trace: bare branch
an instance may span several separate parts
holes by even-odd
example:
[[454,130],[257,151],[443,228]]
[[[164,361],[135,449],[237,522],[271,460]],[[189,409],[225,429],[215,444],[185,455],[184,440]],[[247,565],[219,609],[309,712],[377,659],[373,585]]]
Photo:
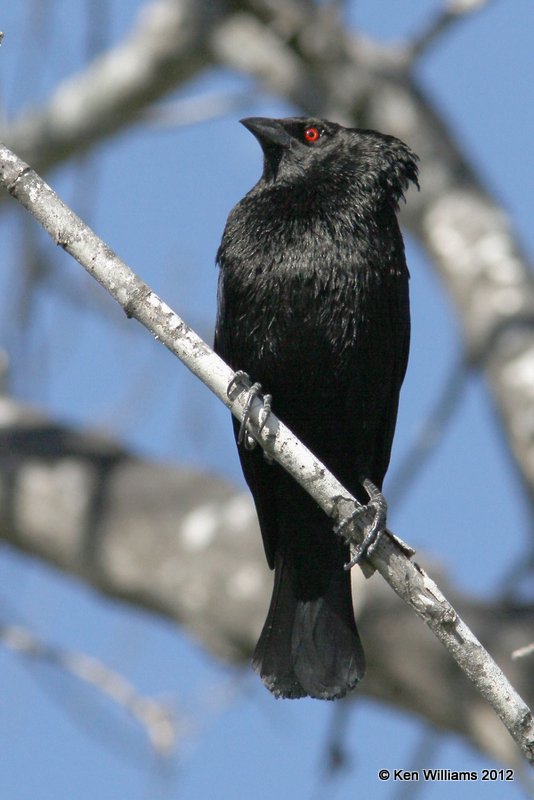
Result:
[[400,461],[388,484],[388,502],[392,506],[400,501],[405,495],[409,487],[417,477],[430,454],[434,452],[442,440],[448,423],[450,422],[462,396],[468,374],[468,366],[463,358],[455,362],[446,377],[444,382],[442,391],[435,406],[421,425],[410,448],[404,457]]
[[34,659],[46,662],[92,686],[122,708],[143,727],[155,752],[162,756],[169,755],[175,746],[177,735],[176,724],[168,707],[163,703],[140,694],[134,686],[121,675],[98,660],[80,652],[68,651],[44,642],[25,627],[0,624],[0,641],[8,649]]
[[250,105],[252,100],[257,97],[257,93],[240,91],[232,93],[228,92],[215,92],[151,106],[142,113],[143,118],[155,129],[166,128],[176,128],[191,125],[210,120],[232,113],[241,113]]
[[406,49],[406,59],[411,63],[420,57],[457,23],[468,14],[480,10],[488,4],[489,0],[449,0],[444,5],[431,19],[428,24],[409,45]]
[[133,30],[119,45],[96,58],[85,70],[61,83],[45,107],[31,111],[2,133],[5,141],[16,142],[19,152],[40,170],[44,170],[76,153],[82,152],[92,145],[136,120],[149,103],[153,102],[209,65],[206,45],[210,28],[222,13],[217,4],[206,0],[152,0],[142,8]]
[[[7,543],[79,579],[106,596],[163,615],[178,625],[216,658],[241,667],[251,655],[261,629],[273,584],[262,551],[258,525],[250,493],[237,490],[216,476],[135,458],[104,436],[79,432],[56,423],[7,397],[0,402],[0,534]],[[520,753],[504,726],[433,635],[379,577],[365,581],[360,570],[352,570],[353,593],[358,623],[364,637],[369,669],[353,700],[366,696],[416,715],[442,730],[461,735],[482,752],[508,766],[519,767]],[[459,594],[439,576],[449,598],[528,703],[534,701],[529,659],[510,660],[511,653],[531,641],[532,606],[478,599]]]
[[[213,40],[219,60],[256,78],[262,86],[288,97],[307,113],[334,117],[342,121],[388,132],[408,142],[421,159],[419,196],[411,192],[403,218],[443,277],[462,322],[467,357],[485,373],[510,449],[529,494],[534,499],[534,416],[531,409],[534,392],[534,274],[511,223],[463,155],[461,146],[416,81],[402,51],[393,51],[343,29],[341,25],[330,30],[330,37],[296,36],[289,44],[274,34],[275,26],[263,26],[257,18],[232,16],[217,28]],[[284,70],[278,69],[283,57]]]
[[515,659],[519,659],[531,656],[534,652],[534,643],[531,643],[523,647],[519,648],[511,653],[511,658],[515,660]]
[[[120,304],[128,315],[137,319],[215,393],[237,418],[241,419],[245,410],[247,392],[240,390],[229,395],[227,390],[234,376],[233,371],[72,212],[33,170],[6,147],[0,144],[0,182],[9,193],[31,212],[53,239],[75,258]],[[534,764],[534,724],[530,710],[483,647],[427,574],[408,558],[392,539],[382,535],[371,559],[372,563],[399,595],[431,629],[482,694],[491,704],[528,760]],[[254,435],[268,454],[284,467],[333,519],[342,519],[349,515],[356,501],[275,416],[271,415],[262,431],[259,425],[263,403],[256,397],[251,415]],[[362,541],[362,529],[351,532],[350,543]]]

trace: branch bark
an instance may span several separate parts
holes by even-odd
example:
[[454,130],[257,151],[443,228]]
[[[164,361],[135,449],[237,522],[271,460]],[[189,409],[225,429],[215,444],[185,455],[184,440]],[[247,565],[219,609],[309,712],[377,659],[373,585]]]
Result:
[[[484,186],[480,177],[465,157],[460,143],[415,79],[411,48],[386,48],[344,29],[342,22],[331,18],[326,26],[319,10],[312,14],[301,8],[290,30],[276,36],[277,22],[272,15],[267,26],[252,15],[230,18],[213,33],[219,61],[255,77],[264,88],[290,98],[306,113],[333,117],[350,124],[386,131],[408,142],[420,158],[420,193],[410,192],[403,220],[423,247],[442,278],[452,298],[462,326],[468,359],[484,373],[510,450],[522,482],[534,502],[534,417],[531,410],[534,393],[534,272],[505,213]],[[283,74],[277,67],[280,48],[286,55]],[[269,58],[265,52],[267,45],[271,47]],[[257,0],[262,7],[270,4]]]
[[[76,432],[8,399],[0,399],[0,536],[14,547],[83,580],[101,594],[167,617],[203,646],[214,657],[238,667],[248,662],[264,620],[273,581],[264,559],[256,516],[250,495],[206,474],[140,460],[101,435]],[[366,581],[359,570],[352,570],[353,596],[369,666],[366,677],[352,699],[367,696],[417,715],[437,729],[458,734],[487,755],[517,769],[525,763],[505,727],[434,636],[378,576]],[[531,640],[532,607],[477,600],[457,593],[439,576],[448,596],[530,705],[534,703],[530,658],[513,661],[509,654]]]
[[[33,170],[6,147],[0,144],[0,184],[34,216],[50,236],[81,264],[120,304],[128,315],[136,318],[214,392],[239,420],[243,417],[247,391],[237,390],[229,394],[228,388],[235,374],[210,348],[75,215]],[[426,573],[408,558],[392,539],[382,536],[370,560],[397,593],[426,623],[481,693],[491,704],[530,763],[534,763],[534,724],[530,710],[499,668]],[[252,407],[253,433],[267,453],[289,471],[332,518],[339,519],[348,516],[356,501],[275,416],[271,415],[262,430],[258,433],[262,404],[257,397]],[[351,532],[350,543],[362,541],[362,530]]]
[[[150,104],[209,66],[225,66],[255,79],[258,86],[292,101],[306,113],[335,117],[343,122],[387,131],[408,142],[421,158],[421,194],[411,195],[404,219],[439,272],[453,300],[462,325],[468,357],[484,373],[512,455],[523,484],[534,502],[534,423],[531,408],[534,391],[534,274],[508,219],[463,154],[462,147],[419,84],[414,72],[413,45],[385,48],[347,29],[330,4],[323,8],[297,0],[282,3],[264,0],[212,4],[206,0],[153,0],[144,7],[133,29],[118,46],[96,60],[86,70],[61,84],[45,107],[36,109],[3,130],[5,142],[16,142],[17,151],[38,170],[43,170],[94,145],[130,124]],[[476,7],[477,2],[453,5],[451,15]]]
[[142,8],[133,28],[121,43],[98,57],[83,70],[62,82],[44,107],[31,110],[13,124],[5,127],[2,136],[7,142],[16,142],[18,151],[37,169],[43,171],[85,150],[136,121],[147,106],[204,70],[211,62],[207,45],[210,31],[224,11],[224,5],[206,0],[151,0]]

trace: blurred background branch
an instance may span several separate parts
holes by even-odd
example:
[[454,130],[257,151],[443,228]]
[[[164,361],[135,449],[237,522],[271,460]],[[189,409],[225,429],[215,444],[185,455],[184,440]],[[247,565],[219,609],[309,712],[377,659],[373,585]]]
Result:
[[[439,87],[450,83],[455,42],[467,37],[472,58],[464,69],[472,81],[479,53],[511,46],[495,23],[493,42],[480,41],[485,18],[522,14],[500,2],[435,2],[405,30],[376,39],[357,24],[358,4],[304,0],[154,0],[126,5],[122,0],[65,16],[55,1],[42,6],[28,0],[3,21],[0,136],[38,171],[48,171],[107,240],[163,292],[171,291],[187,319],[209,340],[213,319],[216,274],[211,265],[226,213],[259,174],[258,152],[241,138],[233,116],[257,112],[275,116],[296,113],[328,116],[346,124],[377,128],[404,139],[421,157],[421,193],[411,193],[402,221],[413,237],[409,245],[414,295],[414,343],[398,438],[404,457],[391,467],[392,509],[398,534],[415,532],[428,558],[456,576],[447,592],[527,701],[533,702],[529,657],[511,662],[510,653],[532,642],[532,511],[534,495],[534,285],[528,253],[502,199],[511,157],[526,158],[512,136],[528,128],[524,101],[512,126],[492,107],[489,127],[476,127],[465,99],[460,123],[437,97]],[[263,618],[271,579],[265,569],[251,501],[238,484],[228,420],[212,410],[206,397],[123,321],[108,302],[1,203],[2,401],[0,408],[0,525],[6,577],[28,573],[33,556],[65,575],[72,575],[105,596],[174,621],[223,664],[246,665]],[[362,695],[416,715],[435,730],[454,732],[489,757],[517,767],[517,757],[499,724],[463,682],[438,645],[376,578],[366,582],[354,575],[356,605],[370,661],[367,679],[350,707],[361,720]],[[485,473],[490,461],[475,437],[450,454],[455,430],[469,438],[485,412],[473,395],[477,374],[484,377],[505,455],[501,472]],[[446,291],[460,330],[453,344],[434,319],[423,319],[428,296],[420,290],[423,257]],[[484,138],[502,125],[502,147],[490,167],[504,169],[500,189],[465,131]],[[491,557],[503,573],[490,589],[480,561]],[[514,78],[508,91],[521,92],[521,66],[504,51]],[[445,63],[433,84],[426,66],[433,58]],[[179,680],[189,681],[189,650],[182,669],[173,661]],[[12,551],[31,556],[14,569]],[[483,79],[502,86],[494,72]],[[384,20],[394,12],[382,3]],[[13,578],[16,593],[24,581]]]

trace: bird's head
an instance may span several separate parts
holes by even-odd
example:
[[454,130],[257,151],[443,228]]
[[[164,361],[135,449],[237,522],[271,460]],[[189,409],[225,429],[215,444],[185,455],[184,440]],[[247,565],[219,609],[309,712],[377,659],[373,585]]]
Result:
[[303,117],[294,117],[279,119],[255,117],[241,120],[242,124],[258,139],[264,154],[263,181],[287,184],[297,183],[302,187],[302,180],[318,187],[326,185],[351,191],[361,196],[373,196],[377,202],[385,201],[396,205],[411,181],[417,185],[417,156],[401,141],[395,137],[370,130],[350,128],[322,119]]

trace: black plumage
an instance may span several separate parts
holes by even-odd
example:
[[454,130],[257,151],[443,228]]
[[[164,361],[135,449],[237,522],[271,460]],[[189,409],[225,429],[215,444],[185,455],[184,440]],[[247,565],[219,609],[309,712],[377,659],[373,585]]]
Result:
[[[305,118],[273,120],[253,117],[242,122],[259,140],[265,155],[262,178],[230,213],[217,257],[220,270],[215,349],[235,370],[244,370],[273,396],[273,411],[362,503],[369,500],[361,482],[368,478],[380,489],[388,466],[397,413],[399,393],[407,365],[410,325],[407,269],[403,243],[396,216],[399,201],[410,181],[417,182],[416,158],[406,145],[394,137],[367,130],[349,129],[325,120]],[[280,466],[267,464],[259,447],[252,451],[239,447],[242,469],[255,501],[268,563],[275,571],[274,589],[268,616],[253,658],[253,665],[276,696],[332,699],[344,696],[362,677],[366,662],[354,620],[349,575],[343,568],[349,557],[348,546],[332,531],[332,521]]]

